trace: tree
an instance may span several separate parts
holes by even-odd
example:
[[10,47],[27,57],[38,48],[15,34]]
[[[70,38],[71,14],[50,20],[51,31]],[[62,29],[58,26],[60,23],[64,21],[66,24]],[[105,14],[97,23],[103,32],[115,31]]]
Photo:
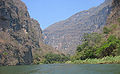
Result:
[[44,63],[47,64],[60,63],[64,63],[64,62],[69,60],[69,57],[62,54],[57,54],[49,53],[45,55],[45,59]]

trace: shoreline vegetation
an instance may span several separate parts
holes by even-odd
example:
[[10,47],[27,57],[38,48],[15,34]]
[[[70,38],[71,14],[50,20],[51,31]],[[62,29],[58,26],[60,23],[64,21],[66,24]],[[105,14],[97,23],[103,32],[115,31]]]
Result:
[[66,61],[65,64],[120,64],[120,56],[114,56],[116,57],[110,56],[105,57],[100,59],[94,58],[96,59],[92,59],[80,60],[70,61]]
[[[120,56],[113,56],[115,57],[112,56],[108,56],[103,58],[100,58],[96,59],[98,58],[92,59],[78,60],[73,61],[69,60],[65,62],[66,61],[62,62],[58,62],[54,61],[54,63],[46,63],[49,64],[120,64]],[[35,63],[34,61],[34,64],[47,64],[43,62],[37,62]]]

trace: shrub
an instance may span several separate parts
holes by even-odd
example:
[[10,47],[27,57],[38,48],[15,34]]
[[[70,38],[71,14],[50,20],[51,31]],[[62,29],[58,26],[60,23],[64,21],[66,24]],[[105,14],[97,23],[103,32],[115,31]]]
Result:
[[45,60],[44,63],[47,64],[59,63],[63,63],[69,60],[69,56],[68,58],[67,56],[58,54],[49,53],[44,56]]
[[105,34],[110,34],[108,33],[112,31],[112,30],[106,27],[105,28],[104,26],[103,31]]
[[112,24],[112,29],[118,28],[117,27],[117,25],[116,24]]
[[113,51],[119,52],[120,46],[120,40],[114,36],[112,35],[110,36],[109,37],[106,42],[105,41],[103,45],[100,46],[102,47],[99,47],[96,51],[96,56],[101,57],[113,55],[112,56],[118,55]]
[[81,52],[87,45],[88,47],[88,42],[84,42],[82,45],[78,45],[76,50],[77,52]]
[[38,48],[35,50],[37,50],[41,51],[42,49],[43,48]]
[[8,53],[6,52],[4,52],[3,55],[8,55]]
[[118,22],[120,23],[120,18],[118,18]]

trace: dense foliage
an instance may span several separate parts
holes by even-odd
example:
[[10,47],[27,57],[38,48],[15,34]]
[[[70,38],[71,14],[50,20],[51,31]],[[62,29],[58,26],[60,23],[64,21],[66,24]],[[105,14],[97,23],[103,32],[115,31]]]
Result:
[[43,61],[43,63],[48,64],[60,63],[64,63],[69,60],[69,57],[64,55],[65,54],[57,54],[50,53],[46,54],[44,58],[46,59]]
[[102,34],[93,33],[91,34],[86,34],[84,35],[83,44],[78,46],[76,50],[76,54],[75,55],[71,57],[71,61],[80,60],[90,59],[97,58],[102,58],[108,56],[116,56],[120,55],[120,39],[113,35],[111,35],[107,38],[104,38]]

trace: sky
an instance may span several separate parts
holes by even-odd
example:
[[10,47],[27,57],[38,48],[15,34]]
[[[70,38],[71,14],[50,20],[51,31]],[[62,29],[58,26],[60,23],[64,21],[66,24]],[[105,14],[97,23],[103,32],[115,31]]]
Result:
[[60,21],[64,20],[77,13],[78,12],[85,10],[89,10],[88,9],[99,5],[105,1],[103,0],[22,0],[26,5],[28,9],[29,13],[31,17],[32,18],[36,19],[40,24],[40,26],[43,30],[48,27],[48,26]]

